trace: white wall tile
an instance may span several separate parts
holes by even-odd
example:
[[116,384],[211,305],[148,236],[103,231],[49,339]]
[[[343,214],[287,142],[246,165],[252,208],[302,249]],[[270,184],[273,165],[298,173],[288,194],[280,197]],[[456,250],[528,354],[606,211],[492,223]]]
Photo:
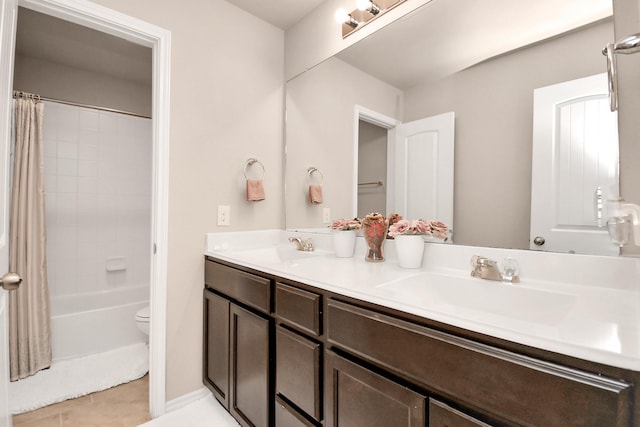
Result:
[[97,190],[98,186],[96,177],[78,177],[78,194],[97,194]]
[[63,141],[62,139],[58,141],[57,152],[57,158],[78,159],[78,144],[74,142]]
[[79,112],[79,123],[80,129],[86,129],[98,131],[99,127],[99,113],[98,111],[85,108],[81,108]]
[[59,158],[57,162],[57,174],[60,176],[74,176],[74,177],[78,175],[78,163],[77,159]]
[[82,145],[86,144],[91,145],[97,145],[99,142],[99,131],[92,129],[79,129],[79,138],[78,143]]
[[78,148],[78,158],[81,160],[90,160],[97,161],[98,157],[98,144],[80,144]]
[[[116,286],[138,285],[149,280],[150,262],[151,205],[150,201],[152,153],[151,121],[110,113],[48,103],[45,112],[44,134],[45,138],[45,184],[48,234],[49,278],[51,296],[108,289]],[[108,256],[126,256],[127,271],[111,273],[105,271],[105,263]]]
[[78,177],[90,177],[97,178],[98,174],[98,165],[97,161],[93,160],[82,160],[82,159],[78,161]]
[[75,176],[57,176],[57,193],[70,193],[77,194],[78,190],[78,178]]
[[43,156],[48,157],[57,157],[57,139],[53,138],[46,138],[44,139],[43,140]]

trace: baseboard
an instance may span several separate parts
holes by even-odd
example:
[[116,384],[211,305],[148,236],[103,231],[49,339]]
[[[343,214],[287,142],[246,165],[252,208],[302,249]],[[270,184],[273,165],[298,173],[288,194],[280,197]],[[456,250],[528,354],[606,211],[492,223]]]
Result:
[[172,412],[199,400],[206,397],[211,395],[211,392],[204,386],[199,389],[187,394],[181,396],[170,401],[166,402],[165,407],[166,413]]

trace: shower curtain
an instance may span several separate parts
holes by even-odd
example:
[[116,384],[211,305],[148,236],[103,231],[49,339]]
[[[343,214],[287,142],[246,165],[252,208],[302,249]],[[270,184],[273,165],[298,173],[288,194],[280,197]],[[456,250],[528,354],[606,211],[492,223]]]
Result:
[[33,99],[34,95],[22,94],[15,100],[15,141],[10,224],[10,271],[14,271],[21,275],[23,282],[19,288],[9,293],[9,336],[10,358],[10,380],[14,381],[29,376],[51,365],[49,293],[46,270],[46,231],[45,226],[42,123],[43,119],[43,104]]

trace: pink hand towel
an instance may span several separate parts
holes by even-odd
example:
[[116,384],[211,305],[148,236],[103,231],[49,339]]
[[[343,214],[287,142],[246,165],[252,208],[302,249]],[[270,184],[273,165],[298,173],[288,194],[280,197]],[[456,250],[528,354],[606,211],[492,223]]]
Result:
[[323,197],[322,186],[320,185],[309,185],[308,198],[308,202],[311,204],[319,204],[323,203]]
[[246,182],[246,193],[247,201],[254,202],[261,201],[265,199],[265,195],[262,180],[254,180],[248,179]]

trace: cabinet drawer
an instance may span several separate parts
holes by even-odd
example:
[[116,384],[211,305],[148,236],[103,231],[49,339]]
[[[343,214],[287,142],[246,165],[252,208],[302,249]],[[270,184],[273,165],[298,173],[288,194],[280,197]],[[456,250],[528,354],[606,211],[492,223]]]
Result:
[[321,299],[320,295],[300,289],[281,283],[276,283],[275,298],[275,312],[278,319],[302,329],[303,330],[316,336],[321,335],[320,320],[320,315]]
[[633,390],[629,384],[505,351],[337,301],[329,300],[326,331],[329,342],[426,387],[459,401],[464,406],[469,406],[521,425],[555,426],[628,426],[630,422],[631,397]]
[[448,427],[452,426],[461,427],[491,427],[491,426],[457,410],[443,403],[433,399],[429,399],[429,420],[428,427]]
[[262,277],[241,271],[206,259],[205,262],[205,285],[209,288],[217,290],[234,299],[266,313],[270,312],[270,280]]
[[315,425],[310,422],[302,417],[301,415],[297,414],[295,410],[278,397],[276,397],[275,422],[276,427],[315,427]]
[[321,379],[320,358],[321,348],[320,344],[311,341],[293,332],[279,326],[276,329],[276,393],[285,397],[316,420],[321,420]]

